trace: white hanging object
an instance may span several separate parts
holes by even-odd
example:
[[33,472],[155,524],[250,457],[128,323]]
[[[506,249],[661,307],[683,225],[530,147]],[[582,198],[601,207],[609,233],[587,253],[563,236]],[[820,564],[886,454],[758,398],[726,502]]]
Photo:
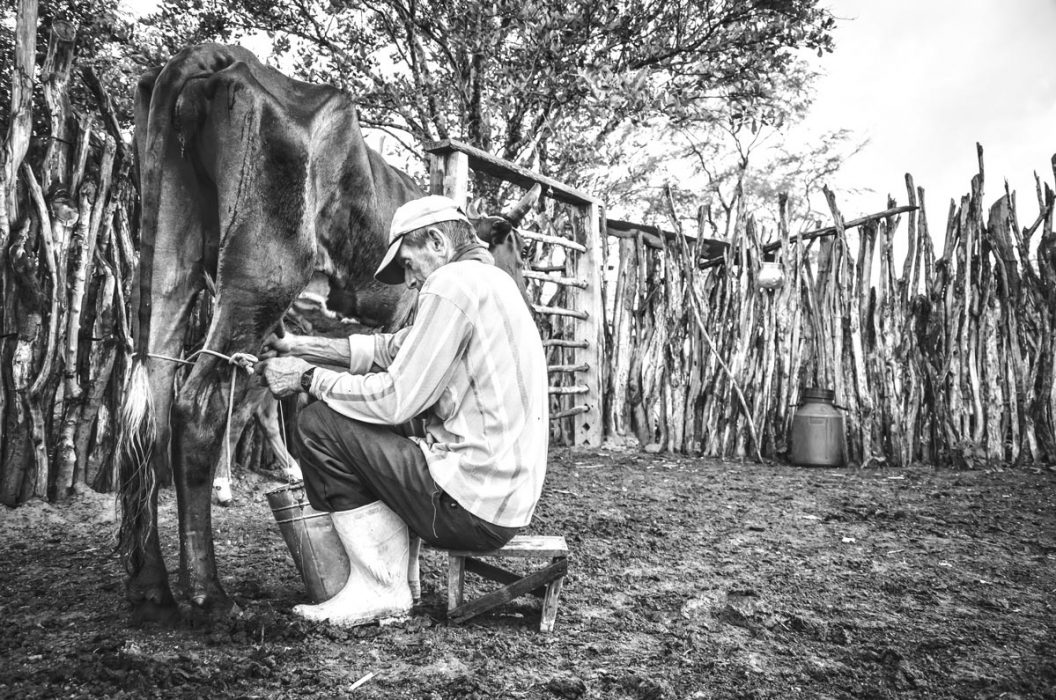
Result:
[[783,285],[785,277],[781,263],[774,261],[763,261],[757,275],[757,283],[760,288],[770,290],[779,288]]

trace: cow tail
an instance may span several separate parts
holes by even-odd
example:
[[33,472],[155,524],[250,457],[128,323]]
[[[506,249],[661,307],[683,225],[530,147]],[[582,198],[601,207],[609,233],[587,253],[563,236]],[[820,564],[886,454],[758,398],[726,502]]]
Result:
[[[156,225],[144,225],[141,214],[139,262],[135,272],[131,305],[134,315],[132,329],[133,350],[131,370],[119,417],[117,450],[118,498],[121,516],[116,549],[129,575],[135,575],[143,565],[144,553],[155,522],[157,479],[151,457],[158,435],[157,418],[147,362],[148,347],[147,332],[151,321],[150,282],[153,271]],[[136,116],[134,178],[139,186],[142,209],[155,206],[148,193],[154,190],[144,185],[143,179],[155,174],[142,171],[151,160],[147,156],[146,127],[155,83],[161,71],[159,67],[144,74],[139,81],[135,103]]]
[[118,444],[119,474],[119,497],[122,515],[118,539],[118,549],[129,575],[138,571],[142,563],[141,558],[154,521],[157,483],[151,460],[151,455],[157,436],[157,419],[145,360],[137,355],[134,360],[119,420],[120,427]]

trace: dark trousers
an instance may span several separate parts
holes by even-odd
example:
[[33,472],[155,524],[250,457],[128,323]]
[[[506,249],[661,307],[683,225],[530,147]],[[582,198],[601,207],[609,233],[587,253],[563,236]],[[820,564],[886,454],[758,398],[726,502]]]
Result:
[[427,543],[438,548],[478,551],[494,550],[506,544],[519,530],[491,524],[468,512],[438,486],[429,473],[425,457],[420,447],[408,437],[408,428],[367,424],[341,415],[319,400],[301,410],[298,422],[301,450],[300,458],[306,494],[313,508],[325,511],[349,510],[366,505],[379,499],[401,517],[410,529]]

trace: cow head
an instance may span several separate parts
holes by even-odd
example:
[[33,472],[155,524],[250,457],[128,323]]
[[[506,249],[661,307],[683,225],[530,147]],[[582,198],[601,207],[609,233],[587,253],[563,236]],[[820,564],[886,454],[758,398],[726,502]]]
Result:
[[474,201],[468,208],[468,217],[474,226],[478,237],[487,244],[497,266],[504,270],[513,278],[526,302],[531,309],[531,300],[528,294],[523,274],[524,263],[521,254],[524,242],[517,229],[518,225],[542,193],[542,185],[536,184],[509,210],[497,216],[482,214]]

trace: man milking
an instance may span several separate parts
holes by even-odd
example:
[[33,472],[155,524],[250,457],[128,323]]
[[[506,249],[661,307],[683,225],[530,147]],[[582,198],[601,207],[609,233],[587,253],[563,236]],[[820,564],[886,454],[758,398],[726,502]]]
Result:
[[[293,612],[308,619],[350,626],[405,615],[413,604],[407,578],[409,558],[408,528],[433,547],[480,551],[498,549],[530,522],[543,485],[548,443],[548,383],[544,354],[538,332],[518,288],[509,275],[491,264],[491,256],[453,200],[435,195],[405,203],[394,213],[387,251],[375,275],[378,281],[420,289],[414,324],[394,334],[354,335],[346,340],[298,336],[271,339],[270,347],[281,355],[261,362],[256,369],[276,398],[303,391],[316,398],[299,417],[305,491],[312,506],[330,513],[351,565],[348,581],[336,596],[318,605],[297,605]],[[425,436],[410,435],[405,425],[424,411]],[[348,372],[337,372],[317,365],[348,366]]]

